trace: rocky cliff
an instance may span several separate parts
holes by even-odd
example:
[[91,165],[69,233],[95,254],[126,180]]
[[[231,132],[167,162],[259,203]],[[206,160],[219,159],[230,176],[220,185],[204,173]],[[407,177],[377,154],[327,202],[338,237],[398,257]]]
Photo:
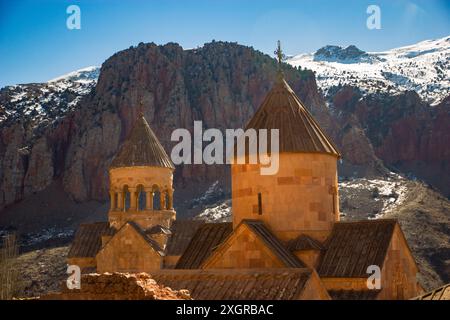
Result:
[[[243,126],[259,105],[274,81],[277,67],[273,59],[251,48],[232,43],[214,42],[197,49],[184,51],[178,44],[170,43],[160,47],[154,44],[142,44],[117,53],[103,63],[97,84],[76,106],[59,115],[57,120],[38,125],[25,114],[20,117],[5,116],[6,120],[1,122],[0,150],[1,180],[0,208],[8,206],[35,193],[42,192],[57,180],[71,198],[79,202],[91,200],[103,201],[107,199],[108,166],[118,147],[128,134],[142,103],[145,116],[169,153],[172,145],[169,137],[175,128],[185,128],[192,130],[194,120],[202,120],[204,128],[238,128]],[[315,82],[312,72],[284,65],[286,79],[327,129],[336,131]],[[177,168],[175,179],[178,199],[194,197],[193,184],[208,186],[216,180],[229,179],[226,166],[191,165]],[[3,88],[2,107],[13,100]],[[195,189],[197,195],[204,191],[201,187]]]
[[448,147],[450,143],[450,96],[445,99],[438,105],[431,107],[420,98],[416,92],[408,91],[398,94],[392,95],[381,93],[362,96],[357,88],[345,86],[335,92],[331,99],[331,106],[334,117],[342,127],[338,138],[345,152],[350,147],[355,145],[350,141],[354,132],[360,132],[368,141],[362,146],[354,146],[361,151],[354,153],[346,152],[350,157],[350,161],[354,163],[366,163],[375,157],[382,160],[385,166],[391,169],[405,174],[412,178],[418,178],[425,181],[448,196],[450,192],[450,151]]

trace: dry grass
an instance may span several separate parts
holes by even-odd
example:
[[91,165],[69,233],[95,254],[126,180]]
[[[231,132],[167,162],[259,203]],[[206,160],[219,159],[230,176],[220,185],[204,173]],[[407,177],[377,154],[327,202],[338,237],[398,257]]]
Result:
[[39,297],[50,292],[59,292],[61,289],[61,284],[66,280],[68,276],[66,272],[67,268],[67,258],[68,246],[63,247],[36,250],[20,255],[18,259],[18,267],[20,274],[22,285],[21,289],[17,296],[21,298]]
[[20,290],[20,285],[19,272],[17,267],[18,247],[16,236],[15,234],[8,234],[3,237],[2,245],[0,248],[0,300],[9,300],[16,296],[16,295]]
[[404,233],[418,265],[421,273],[420,278],[422,286],[427,290],[434,289],[450,282],[450,202],[439,193],[430,189],[425,187],[422,183],[409,181],[408,184],[408,192],[406,202],[394,211],[386,215],[386,218],[394,218],[398,219]]

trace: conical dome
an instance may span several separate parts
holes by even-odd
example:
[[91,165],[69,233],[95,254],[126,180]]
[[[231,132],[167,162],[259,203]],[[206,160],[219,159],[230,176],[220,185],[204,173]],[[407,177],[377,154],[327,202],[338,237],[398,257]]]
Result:
[[141,166],[149,166],[164,167],[173,169],[175,168],[172,162],[166,153],[163,147],[145,119],[143,115],[140,115],[136,121],[128,137],[119,149],[119,151],[111,163],[110,168]]
[[340,158],[340,153],[327,135],[323,131],[310,113],[303,104],[284,79],[280,76],[275,85],[268,94],[260,107],[247,125],[246,129],[252,128],[257,130],[260,129],[279,129],[279,152],[324,153],[334,155]]

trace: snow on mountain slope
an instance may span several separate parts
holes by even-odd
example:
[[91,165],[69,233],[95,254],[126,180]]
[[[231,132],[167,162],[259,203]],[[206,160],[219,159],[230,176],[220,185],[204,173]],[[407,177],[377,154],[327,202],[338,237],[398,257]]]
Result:
[[353,46],[345,48],[334,46],[326,46],[311,54],[302,54],[289,58],[286,62],[294,66],[299,66],[315,71],[318,84],[327,96],[331,95],[334,88],[340,85],[349,85],[358,87],[364,93],[384,92],[394,94],[401,91],[414,90],[427,102],[433,105],[437,104],[450,94],[450,36],[440,39],[423,41],[413,45],[398,48],[382,52],[365,52]]
[[92,66],[75,71],[44,83],[37,83],[21,84],[3,87],[0,91],[0,126],[4,125],[18,118],[33,122],[36,127],[50,123],[57,120],[60,116],[71,110],[80,100],[85,95],[89,93],[96,84],[99,74],[100,68],[96,66]]
[[230,199],[217,203],[214,205],[204,209],[201,213],[194,217],[194,220],[204,220],[207,222],[216,222],[214,223],[223,222],[232,222],[232,214],[231,199]]
[[[341,216],[343,220],[350,220],[373,219],[383,218],[387,214],[394,211],[399,207],[403,205],[407,196],[409,180],[397,174],[391,172],[386,177],[369,179],[367,178],[357,178],[339,182],[340,206]],[[231,199],[217,201],[218,202],[208,206],[193,219],[203,220],[210,222],[227,222],[232,221],[232,212]]]
[[74,71],[56,78],[48,81],[48,83],[54,83],[64,81],[71,81],[81,83],[88,83],[92,81],[97,81],[99,74],[100,68],[97,66],[91,66],[85,68]]

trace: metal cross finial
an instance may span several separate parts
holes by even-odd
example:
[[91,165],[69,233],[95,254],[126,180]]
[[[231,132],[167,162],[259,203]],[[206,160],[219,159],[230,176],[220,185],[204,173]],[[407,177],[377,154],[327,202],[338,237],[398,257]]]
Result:
[[274,52],[277,56],[279,65],[281,65],[282,61],[284,57],[284,55],[281,49],[281,44],[280,40],[278,40],[277,45],[277,50]]
[[143,102],[141,98],[140,102],[139,111],[139,116],[142,117],[144,116],[143,107]]
[[281,80],[282,80],[283,76],[282,67],[281,69],[283,58],[284,60],[285,56],[282,51],[281,48],[281,44],[280,40],[278,40],[277,45],[277,50],[273,52],[276,54],[278,61],[278,79]]

